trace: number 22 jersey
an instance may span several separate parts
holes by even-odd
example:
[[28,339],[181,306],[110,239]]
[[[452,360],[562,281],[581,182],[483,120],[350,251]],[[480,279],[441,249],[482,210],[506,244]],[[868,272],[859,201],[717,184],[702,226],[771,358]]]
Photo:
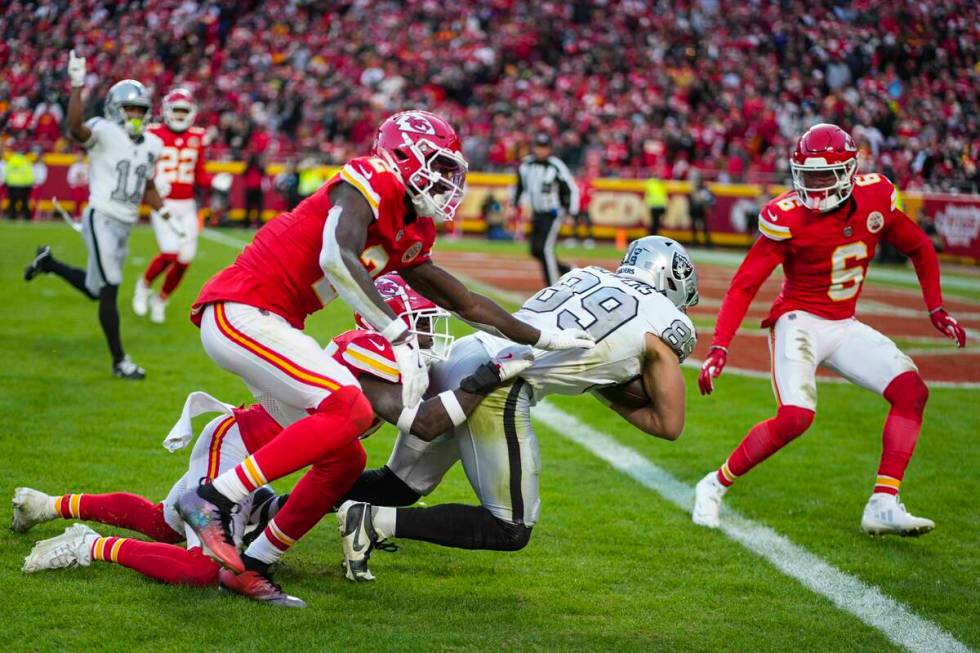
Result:
[[[582,328],[594,336],[597,345],[592,349],[573,349],[543,352],[538,351],[533,365],[520,376],[533,387],[535,401],[549,394],[579,395],[592,388],[622,383],[641,375],[646,346],[645,335],[651,332],[668,344],[682,361],[693,351],[697,334],[690,319],[653,287],[629,277],[621,276],[599,267],[588,267],[569,271],[556,284],[542,290],[526,301],[514,317],[539,328]],[[492,355],[512,343],[481,331],[474,334]]]

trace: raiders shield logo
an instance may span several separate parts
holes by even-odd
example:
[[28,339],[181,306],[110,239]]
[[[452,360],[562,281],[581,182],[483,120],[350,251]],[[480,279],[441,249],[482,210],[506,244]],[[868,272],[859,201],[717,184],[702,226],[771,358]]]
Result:
[[870,233],[877,233],[884,227],[884,219],[882,213],[875,211],[869,214],[867,218],[867,228]]
[[422,242],[416,242],[407,249],[402,258],[402,263],[407,263],[411,261],[419,255],[422,249]]
[[679,279],[687,279],[693,272],[693,265],[689,260],[678,252],[674,252],[672,260],[672,273],[674,278]]

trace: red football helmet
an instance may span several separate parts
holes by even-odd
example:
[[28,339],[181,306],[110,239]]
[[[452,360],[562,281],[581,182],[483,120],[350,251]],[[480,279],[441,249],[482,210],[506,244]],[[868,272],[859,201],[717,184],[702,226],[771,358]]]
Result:
[[460,139],[450,124],[438,116],[429,112],[412,110],[398,113],[387,118],[378,129],[372,152],[386,161],[399,175],[409,193],[418,215],[444,220],[452,220],[462,200],[468,163],[461,153]]
[[[186,88],[176,88],[168,92],[162,101],[162,114],[164,122],[170,129],[176,132],[186,131],[193,124],[197,111],[197,107],[192,95]],[[187,112],[180,116],[176,111]]]
[[790,160],[794,188],[799,198],[806,207],[814,211],[828,212],[837,208],[849,198],[853,190],[854,180],[858,165],[856,145],[850,135],[837,125],[822,123],[809,128],[799,139]]
[[[421,352],[429,357],[429,361],[448,359],[455,337],[449,333],[449,323],[450,313],[414,291],[398,273],[388,273],[375,280],[375,287],[386,303],[398,317],[405,321],[411,331],[418,339]],[[357,327],[364,330],[374,330],[360,314],[355,312],[354,317]]]

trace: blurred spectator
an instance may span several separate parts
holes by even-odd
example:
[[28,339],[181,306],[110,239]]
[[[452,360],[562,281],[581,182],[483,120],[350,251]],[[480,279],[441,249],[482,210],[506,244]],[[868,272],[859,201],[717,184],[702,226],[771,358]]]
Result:
[[282,197],[286,205],[287,210],[291,210],[296,207],[300,200],[299,191],[299,176],[296,164],[294,160],[289,160],[286,164],[284,170],[275,179],[275,185],[276,189]]
[[33,180],[32,184],[31,197],[32,206],[31,217],[33,218],[38,209],[39,205],[41,188],[46,181],[48,176],[48,168],[43,159],[44,151],[41,145],[36,144],[31,147],[31,153]]
[[492,193],[488,192],[485,196],[480,208],[481,217],[487,227],[486,234],[487,240],[508,241],[513,240],[513,236],[505,229],[505,216],[500,202]]
[[690,174],[691,191],[689,198],[689,214],[692,236],[692,244],[699,244],[697,232],[700,225],[704,239],[704,246],[712,248],[708,224],[709,209],[714,202],[714,197],[710,190],[706,187],[699,173],[695,171]]
[[555,151],[575,168],[596,152],[602,174],[647,178],[656,166],[672,166],[667,178],[683,179],[692,167],[711,180],[784,181],[786,155],[795,137],[813,122],[833,121],[851,131],[869,156],[868,168],[891,166],[901,187],[968,190],[977,187],[980,144],[976,24],[980,24],[980,4],[969,0],[815,3],[710,1],[526,2],[479,0],[439,3],[428,0],[341,0],[321,3],[299,0],[232,3],[225,0],[157,0],[153,2],[40,0],[5,3],[0,31],[0,140],[50,139],[67,94],[63,63],[71,46],[90,59],[89,90],[95,103],[119,77],[138,77],[160,95],[177,84],[191,88],[202,107],[198,121],[214,135],[213,157],[235,158],[254,150],[271,162],[313,154],[334,165],[368,150],[372,131],[383,115],[414,106],[442,113],[457,126],[474,168],[511,169],[529,151],[529,135],[541,130],[556,136]]
[[264,206],[264,186],[266,175],[261,156],[257,153],[252,153],[249,157],[242,175],[242,180],[244,188],[244,226],[262,226],[262,214]]
[[586,167],[578,180],[579,196],[579,211],[572,216],[572,236],[565,241],[565,246],[576,247],[581,242],[586,249],[592,249],[596,246],[593,236],[591,216],[589,210],[594,190],[594,181],[599,178],[599,167],[595,165]]
[[308,157],[300,162],[298,169],[297,191],[299,200],[301,201],[316,192],[326,181],[320,166],[316,159]]
[[89,173],[89,167],[87,158],[83,155],[78,155],[69,167],[67,171],[67,181],[75,207],[74,211],[76,215],[81,215],[83,208],[83,204],[87,203],[88,197]]
[[7,215],[8,219],[15,220],[19,217],[25,220],[30,220],[32,215],[30,204],[30,198],[35,179],[33,164],[30,157],[25,152],[14,150],[6,159],[4,169],[4,182],[7,192],[8,204]]

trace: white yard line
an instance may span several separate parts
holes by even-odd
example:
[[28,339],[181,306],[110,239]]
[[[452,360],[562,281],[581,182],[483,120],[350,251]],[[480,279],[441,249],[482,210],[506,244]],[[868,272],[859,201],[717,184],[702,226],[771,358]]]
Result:
[[[798,581],[805,587],[831,601],[835,606],[881,632],[890,641],[911,651],[936,652],[969,652],[968,648],[938,625],[917,615],[906,606],[885,594],[878,588],[842,571],[769,528],[725,508],[720,530],[728,537],[766,560],[784,574]],[[547,402],[541,402],[534,410],[534,417],[554,432],[580,445],[599,458],[684,511],[689,511],[693,501],[693,487],[680,481],[633,449],[623,445],[608,435],[598,431]]]
[[225,245],[239,250],[251,242],[251,238],[247,239],[241,239],[230,236],[218,230],[210,228],[204,228],[201,233],[202,237],[217,243]]

